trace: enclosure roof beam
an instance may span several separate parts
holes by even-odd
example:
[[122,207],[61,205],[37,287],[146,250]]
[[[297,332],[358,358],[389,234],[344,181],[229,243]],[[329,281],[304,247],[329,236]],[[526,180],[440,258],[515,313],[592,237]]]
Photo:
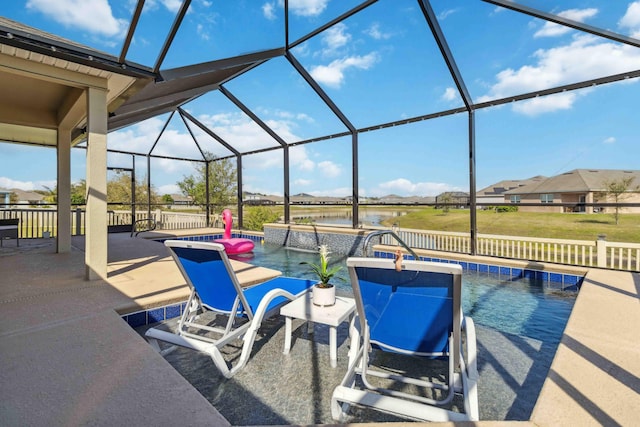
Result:
[[303,78],[331,110],[353,134],[357,131],[348,119],[326,93],[311,76],[302,65],[298,62],[290,51],[287,51],[285,56]]
[[226,97],[235,105],[248,116],[257,124],[283,147],[287,146],[286,142],[251,110],[236,97],[228,90],[224,87],[220,85],[219,91]]
[[436,16],[428,0],[420,0],[419,3],[424,16],[432,32],[434,38],[438,46],[442,56],[450,72],[450,73],[468,111],[472,109],[473,101],[464,82],[463,78],[456,63],[455,59],[449,47],[443,32],[439,24]]
[[138,0],[132,19],[130,23],[128,31],[118,60],[122,63],[124,62],[129,48],[138,24],[139,20],[145,1],[146,0]]
[[482,1],[496,5],[541,19],[565,26],[581,31],[605,38],[621,43],[637,47],[640,47],[640,40],[596,27],[585,24],[577,21],[553,14],[545,12],[508,0],[482,0]]
[[197,139],[193,133],[193,132],[186,119],[182,113],[182,110],[179,109],[178,111],[182,120],[186,127],[192,139],[199,151],[203,159],[204,160],[208,160],[205,155],[205,154],[197,140]]
[[175,19],[170,32],[165,40],[165,42],[157,59],[155,65],[153,69],[154,73],[158,74],[161,66],[172,43],[175,36],[181,25],[183,19],[190,5],[191,0],[184,0],[178,13]]
[[[368,0],[355,7],[332,20],[290,44],[287,49],[293,48],[303,43],[336,24],[354,15],[364,9],[370,6],[379,0]],[[287,11],[284,13],[288,13],[288,9]],[[287,35],[288,38],[288,32]]]
[[185,116],[207,134],[215,139],[222,145],[234,154],[236,157],[241,155],[241,153],[210,129],[199,121],[194,117],[184,110],[179,107],[180,114]]

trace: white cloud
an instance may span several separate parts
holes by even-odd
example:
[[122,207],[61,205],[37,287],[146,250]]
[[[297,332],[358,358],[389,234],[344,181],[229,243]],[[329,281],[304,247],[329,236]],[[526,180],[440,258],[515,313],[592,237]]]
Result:
[[[612,75],[640,68],[640,51],[634,47],[606,42],[602,42],[600,38],[586,35],[577,35],[570,44],[536,51],[533,56],[536,60],[535,64],[523,66],[516,70],[510,68],[500,71],[496,76],[496,82],[485,96],[479,97],[478,102],[482,102],[507,97],[515,94],[526,93],[591,79],[607,75]],[[573,103],[580,97],[575,92],[571,94],[559,94],[554,96],[519,102],[514,104],[520,112],[524,112],[528,109],[521,104],[528,103],[532,104],[530,111],[537,113],[548,112],[572,107]],[[582,90],[579,95],[585,95],[588,91]]]
[[340,166],[330,161],[322,161],[317,164],[317,169],[326,177],[331,178],[335,178],[341,174],[341,170]]
[[274,10],[275,9],[275,5],[272,1],[267,3],[263,4],[262,8],[263,14],[267,20],[275,20],[276,16]]
[[19,189],[25,191],[41,190],[47,187],[52,189],[56,186],[57,180],[30,181],[20,181],[5,177],[0,176],[0,188],[9,189]]
[[448,9],[438,14],[437,18],[440,20],[444,20],[445,19],[452,14],[453,14],[459,11],[459,8],[454,8],[456,9]]
[[614,137],[610,137],[606,138],[603,142],[606,144],[612,144],[616,142],[616,138]]
[[340,187],[331,189],[314,191],[307,192],[310,194],[317,197],[344,197],[351,196],[352,192],[352,188],[348,187]]
[[306,186],[311,185],[313,181],[305,179],[295,179],[293,183],[298,186]]
[[74,28],[79,28],[93,34],[110,37],[122,36],[128,27],[128,21],[114,17],[110,6],[107,0],[28,0],[25,8],[40,12],[67,27]]
[[392,37],[392,33],[385,33],[380,30],[380,25],[378,22],[374,22],[369,28],[364,31],[364,33],[376,40],[384,40],[388,39]]
[[322,51],[322,56],[334,56],[338,54],[339,50],[350,42],[352,36],[347,31],[347,27],[344,23],[339,23],[322,32],[322,43],[325,47]]
[[[557,13],[558,16],[579,22],[583,22],[587,19],[593,17],[598,14],[598,10],[594,8],[590,8],[586,9],[571,9]],[[571,28],[566,26],[546,21],[542,28],[535,33],[533,37],[553,37],[561,35],[571,31]]]
[[[295,15],[311,17],[312,16],[318,16],[325,10],[329,0],[289,0],[289,11]],[[279,4],[284,4],[283,0],[279,0]]]
[[332,61],[329,65],[323,65],[312,67],[311,74],[318,82],[323,83],[331,87],[338,88],[341,86],[345,78],[344,73],[348,68],[369,69],[378,60],[378,56],[374,51],[364,56],[352,56]]
[[458,92],[455,88],[451,87],[449,87],[445,89],[445,91],[442,96],[442,99],[446,101],[452,101],[458,98],[459,98],[459,96]]
[[210,38],[209,34],[205,29],[205,27],[201,24],[197,24],[196,30],[199,36],[204,40],[209,40]]
[[625,14],[618,23],[621,27],[633,29],[637,30],[640,26],[640,1],[636,1],[631,3],[630,3]]
[[291,166],[301,171],[308,172],[314,171],[316,166],[315,162],[310,159],[307,152],[306,147],[302,146],[298,146],[290,150],[290,162]]
[[180,188],[175,184],[169,184],[167,185],[163,185],[156,188],[156,192],[161,195],[168,194],[181,194]]
[[371,197],[378,197],[393,194],[401,196],[435,196],[446,191],[459,191],[460,189],[445,183],[422,182],[414,183],[407,179],[403,178],[399,178],[397,179],[381,183],[376,187],[368,191],[367,194]]
[[170,11],[174,13],[179,11],[182,5],[183,1],[184,0],[160,0],[163,5]]
[[520,113],[531,116],[535,116],[550,111],[567,110],[571,108],[578,95],[583,95],[586,93],[567,92],[547,96],[539,97],[513,104],[513,110]]

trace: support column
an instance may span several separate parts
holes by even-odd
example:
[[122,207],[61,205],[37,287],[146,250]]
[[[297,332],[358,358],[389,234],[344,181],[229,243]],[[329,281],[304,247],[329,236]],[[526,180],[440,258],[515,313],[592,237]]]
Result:
[[86,179],[87,193],[85,239],[85,276],[87,280],[107,279],[107,198],[106,193],[107,185],[107,146],[107,117],[106,90],[89,87],[87,91],[87,144]]
[[70,160],[71,138],[71,129],[59,127],[57,131],[57,216],[56,249],[57,253],[68,253],[71,249],[71,189]]

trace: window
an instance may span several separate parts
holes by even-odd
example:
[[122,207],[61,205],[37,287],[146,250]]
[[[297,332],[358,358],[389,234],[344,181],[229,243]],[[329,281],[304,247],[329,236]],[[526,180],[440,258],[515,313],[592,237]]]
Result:
[[541,193],[540,198],[541,203],[553,203],[554,199],[553,194],[542,194]]
[[513,203],[520,203],[521,201],[521,196],[519,195],[511,195],[510,198],[510,202]]

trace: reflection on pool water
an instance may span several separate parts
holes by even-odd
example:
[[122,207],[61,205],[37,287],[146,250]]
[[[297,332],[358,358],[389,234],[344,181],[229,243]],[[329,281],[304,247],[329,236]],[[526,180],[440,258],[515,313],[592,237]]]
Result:
[[[463,312],[477,324],[492,328],[500,332],[531,338],[551,344],[558,344],[577,295],[576,291],[562,291],[550,288],[538,279],[506,277],[495,274],[465,271],[463,278]],[[286,276],[315,279],[309,267],[301,262],[318,262],[318,254],[310,252],[297,250],[269,244],[257,244],[253,253],[233,258],[249,263],[278,270]],[[339,294],[347,296],[352,294],[346,266],[336,276],[335,283]],[[346,256],[331,254],[331,264],[345,266]]]

